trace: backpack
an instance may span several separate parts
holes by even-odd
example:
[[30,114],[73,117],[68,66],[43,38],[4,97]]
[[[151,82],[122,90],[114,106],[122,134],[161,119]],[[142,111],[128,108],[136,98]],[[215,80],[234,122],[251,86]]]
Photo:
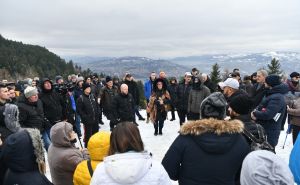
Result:
[[270,151],[274,153],[275,153],[275,148],[272,146],[267,142],[267,138],[264,132],[264,130],[262,126],[258,124],[255,124],[257,128],[258,132],[259,138],[257,138],[245,128],[244,127],[243,133],[252,141],[250,146],[251,150],[251,151],[260,150],[265,150]]

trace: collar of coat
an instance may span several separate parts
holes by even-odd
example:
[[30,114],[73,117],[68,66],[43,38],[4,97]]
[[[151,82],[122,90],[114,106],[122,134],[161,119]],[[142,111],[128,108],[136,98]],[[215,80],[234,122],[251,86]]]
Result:
[[181,127],[180,132],[181,135],[200,135],[206,133],[214,133],[218,135],[225,133],[233,134],[234,133],[242,133],[244,128],[244,127],[243,123],[239,120],[233,120],[227,121],[214,119],[212,118],[208,118],[210,119],[205,119],[187,122]]

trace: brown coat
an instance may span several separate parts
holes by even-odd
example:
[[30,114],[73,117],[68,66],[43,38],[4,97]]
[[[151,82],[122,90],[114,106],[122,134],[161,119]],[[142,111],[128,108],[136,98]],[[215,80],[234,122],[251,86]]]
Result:
[[291,115],[292,119],[291,117],[291,124],[298,126],[300,126],[300,97],[297,98],[297,99],[292,102],[290,109],[287,109],[288,114]]
[[[151,122],[155,123],[156,118],[157,114],[157,106],[155,102],[156,100],[156,95],[157,94],[153,93],[150,98],[147,108],[147,113],[150,113],[150,118]],[[170,95],[168,91],[167,91],[160,97],[158,98],[161,99],[165,102],[167,101],[165,100],[171,100]],[[164,103],[164,108],[160,111],[166,111],[166,112],[170,110],[170,104],[168,103]]]
[[65,122],[59,122],[54,125],[51,129],[50,137],[52,142],[49,148],[48,153],[48,161],[51,175],[53,184],[58,185],[73,185],[73,175],[76,168],[79,163],[87,158],[83,153],[72,144],[68,138],[68,133],[72,131],[72,124]]

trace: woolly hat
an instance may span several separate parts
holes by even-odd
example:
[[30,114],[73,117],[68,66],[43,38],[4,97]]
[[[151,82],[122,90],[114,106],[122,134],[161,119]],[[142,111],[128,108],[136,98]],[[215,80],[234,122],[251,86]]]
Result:
[[55,77],[55,81],[57,82],[58,80],[63,79],[63,77],[59,75]]
[[82,85],[82,89],[84,92],[86,88],[90,87],[92,86],[88,83],[83,83]]
[[281,83],[280,78],[278,75],[270,75],[266,77],[265,81],[269,86],[273,87],[280,84]]
[[252,107],[252,102],[250,98],[245,94],[240,94],[242,95],[239,95],[233,98],[232,99],[229,104],[229,108],[230,106],[233,110],[234,111],[239,114],[242,115],[248,114]]
[[291,78],[295,77],[299,77],[300,75],[298,72],[292,72],[290,75]]
[[273,153],[269,151],[263,150],[254,151],[247,155],[243,162],[242,167],[240,181],[241,185],[245,185],[266,184],[273,184],[290,185],[294,185],[294,179],[292,174],[288,166],[284,161],[284,160],[279,157]]
[[112,79],[110,76],[106,76],[106,83],[113,80]]
[[226,117],[226,110],[227,102],[223,94],[219,92],[214,92],[203,100],[200,106],[200,119],[206,118],[210,118],[223,119]]
[[24,90],[24,94],[26,98],[28,98],[32,96],[39,94],[38,93],[37,89],[34,87],[29,86]]

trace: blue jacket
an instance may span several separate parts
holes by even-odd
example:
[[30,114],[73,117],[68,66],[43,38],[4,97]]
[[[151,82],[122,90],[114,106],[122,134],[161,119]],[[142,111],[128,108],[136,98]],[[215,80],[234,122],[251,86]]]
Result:
[[295,182],[299,185],[300,185],[300,160],[299,156],[300,150],[300,137],[298,137],[291,152],[289,162],[289,166],[293,174]]
[[153,85],[153,83],[150,79],[148,80],[144,83],[144,95],[147,100],[149,100],[152,93]]
[[282,120],[283,120],[286,109],[286,104],[284,98],[284,93],[285,95],[288,91],[288,87],[284,84],[280,84],[266,91],[266,96],[257,108],[257,110],[253,112],[256,118],[257,118],[257,122],[263,126],[266,132],[268,138],[268,142],[273,146],[277,146],[278,138],[280,133]]

